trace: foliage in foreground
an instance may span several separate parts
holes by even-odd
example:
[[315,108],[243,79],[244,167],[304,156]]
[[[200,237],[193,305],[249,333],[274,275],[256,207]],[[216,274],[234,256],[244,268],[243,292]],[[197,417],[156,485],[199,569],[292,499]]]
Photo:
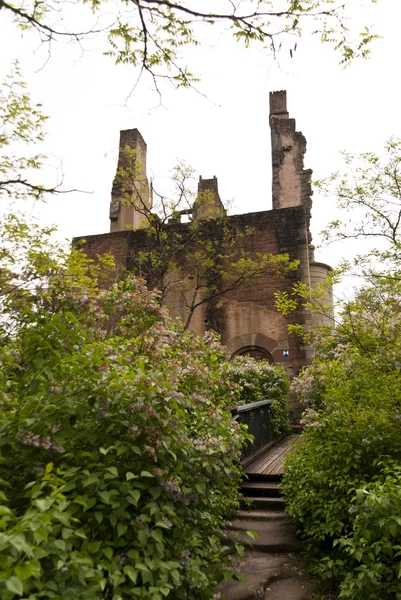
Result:
[[[179,336],[154,293],[149,293],[141,280],[129,277],[104,292],[88,274],[88,261],[78,252],[63,256],[52,251],[51,245],[28,247],[29,261],[19,260],[19,272],[4,268],[2,274],[3,314],[0,383],[0,494],[1,498],[0,595],[5,600],[21,597],[62,599],[109,598],[115,600],[134,597],[158,600],[165,598],[212,598],[215,582],[229,574],[219,536],[225,516],[237,507],[239,471],[237,459],[244,436],[223,407],[232,388],[221,383],[227,380],[225,352],[211,334],[205,339],[190,333]],[[9,265],[13,266],[13,252],[10,245]]]
[[273,434],[276,435],[289,431],[289,380],[284,368],[277,366],[273,366],[266,360],[261,360],[257,361],[249,356],[237,356],[231,362],[229,368],[229,376],[231,381],[238,385],[233,393],[236,404],[245,404],[270,399],[274,400],[271,406],[271,423]]
[[282,44],[295,53],[297,46],[293,38],[303,34],[318,35],[322,43],[330,43],[340,54],[342,64],[349,64],[354,58],[370,56],[370,43],[377,37],[367,26],[361,26],[346,3],[339,3],[332,0],[287,0],[282,3],[269,0],[260,0],[256,3],[251,0],[221,0],[217,2],[154,0],[135,0],[128,10],[124,2],[111,3],[106,0],[88,0],[85,7],[78,4],[71,9],[66,2],[47,2],[45,9],[35,2],[12,2],[2,0],[2,8],[13,17],[17,25],[23,30],[31,29],[37,33],[41,42],[50,44],[55,40],[68,39],[85,48],[85,40],[97,35],[101,38],[106,32],[108,44],[103,49],[107,55],[112,56],[117,64],[130,64],[138,68],[139,74],[149,75],[156,89],[161,81],[166,78],[177,86],[189,87],[198,81],[184,61],[183,50],[187,46],[203,48],[200,32],[207,28],[208,34],[230,32],[233,38],[248,47],[253,43],[259,45],[274,57],[279,56]]
[[11,66],[10,71],[0,85],[0,200],[4,203],[30,199],[36,201],[45,199],[47,195],[59,192],[58,184],[46,186],[37,181],[36,175],[43,167],[46,157],[35,148],[44,140],[44,125],[47,118],[42,112],[40,104],[34,104],[26,89],[26,85],[23,80],[19,64],[16,60]]
[[401,547],[399,543],[401,528],[400,508],[401,458],[401,342],[400,285],[394,281],[381,283],[363,290],[344,309],[341,326],[335,333],[320,340],[313,365],[305,370],[295,385],[307,408],[304,415],[305,431],[297,452],[289,456],[283,483],[289,513],[302,533],[309,549],[316,560],[314,570],[324,578],[337,581],[341,597],[354,600],[370,599],[401,598]]

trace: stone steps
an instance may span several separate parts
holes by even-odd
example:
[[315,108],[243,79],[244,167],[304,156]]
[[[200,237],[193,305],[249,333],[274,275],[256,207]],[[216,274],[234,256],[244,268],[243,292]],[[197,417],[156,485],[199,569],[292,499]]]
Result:
[[255,521],[267,521],[270,519],[276,519],[280,518],[287,519],[285,513],[280,511],[271,511],[262,509],[258,510],[252,509],[254,510],[242,510],[237,513],[237,519],[243,519],[247,520],[251,518]]
[[277,485],[277,481],[264,481],[262,480],[258,481],[252,480],[242,482],[241,486],[241,490],[244,495],[251,496],[255,495],[257,496],[276,497],[281,496],[280,490]]
[[[219,585],[217,590],[225,600],[308,600],[312,598],[313,591],[309,580],[298,573],[293,558],[301,549],[301,542],[297,537],[290,521],[284,511],[284,501],[278,488],[280,476],[264,478],[260,476],[252,477],[243,482],[241,488],[244,495],[244,504],[250,508],[239,512],[225,533],[224,543],[232,548],[238,542],[246,548],[243,557],[234,559],[234,569],[245,576],[245,582],[231,581]],[[253,532],[250,537],[248,531]]]
[[260,600],[264,597],[265,591],[270,584],[278,577],[281,571],[285,567],[288,556],[284,555],[275,555],[253,552],[245,552],[241,560],[238,560],[233,564],[237,571],[245,574],[246,579],[244,583],[233,580],[218,586],[217,592],[220,592],[225,600]]
[[[295,552],[301,549],[300,543],[293,530],[291,524],[286,516],[277,512],[278,518],[265,521],[253,519],[250,512],[248,519],[237,518],[232,522],[230,530],[227,531],[223,541],[228,545],[234,545],[234,543],[240,543],[248,549],[252,549],[256,551],[270,554],[274,554],[286,552]],[[256,533],[255,537],[248,535],[248,531]]]
[[248,497],[244,497],[244,502],[245,506],[250,506],[254,509],[255,508],[267,511],[283,511],[285,506],[284,499],[281,497],[252,496],[246,496]]
[[284,511],[284,500],[278,487],[279,478],[277,477],[267,479],[260,476],[255,477],[251,476],[249,478],[241,483],[241,489],[245,506],[249,506],[253,509],[260,509],[266,511]]

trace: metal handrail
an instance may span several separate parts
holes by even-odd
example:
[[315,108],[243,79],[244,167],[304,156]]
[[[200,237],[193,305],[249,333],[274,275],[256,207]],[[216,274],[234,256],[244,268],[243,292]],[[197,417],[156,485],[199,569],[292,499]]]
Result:
[[241,459],[244,460],[256,452],[274,438],[271,425],[271,406],[274,401],[270,399],[260,401],[238,406],[231,408],[231,414],[240,423],[247,425],[249,433],[254,436],[253,442],[242,448]]
[[264,400],[248,404],[235,406],[231,410],[232,415],[239,413],[245,412],[273,403],[274,400],[270,399],[266,400]]

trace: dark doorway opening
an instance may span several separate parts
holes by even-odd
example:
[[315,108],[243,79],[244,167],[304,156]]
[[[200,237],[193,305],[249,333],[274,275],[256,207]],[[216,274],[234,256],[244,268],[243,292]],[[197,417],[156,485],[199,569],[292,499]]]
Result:
[[242,348],[235,352],[234,356],[250,356],[258,360],[268,360],[270,364],[274,363],[273,359],[271,355],[268,351],[261,347],[257,346],[248,346]]

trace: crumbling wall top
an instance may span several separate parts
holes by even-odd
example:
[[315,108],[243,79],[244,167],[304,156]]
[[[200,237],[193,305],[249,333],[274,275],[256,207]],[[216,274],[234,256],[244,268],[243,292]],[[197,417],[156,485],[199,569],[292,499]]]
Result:
[[282,90],[278,91],[270,92],[269,98],[270,102],[270,116],[274,116],[284,118],[288,118],[289,114],[287,110],[287,97],[286,90]]
[[304,169],[304,157],[306,150],[306,140],[301,132],[297,132],[295,119],[289,117],[287,109],[287,99],[285,90],[270,92],[270,118],[272,153],[272,187],[273,209],[279,209],[294,206],[304,206],[307,211],[309,220],[310,215],[312,190],[311,183],[312,170]]
[[193,206],[193,219],[205,219],[216,218],[225,215],[226,211],[220,197],[218,189],[218,181],[216,175],[211,179],[204,179],[200,175],[198,185],[198,195]]

